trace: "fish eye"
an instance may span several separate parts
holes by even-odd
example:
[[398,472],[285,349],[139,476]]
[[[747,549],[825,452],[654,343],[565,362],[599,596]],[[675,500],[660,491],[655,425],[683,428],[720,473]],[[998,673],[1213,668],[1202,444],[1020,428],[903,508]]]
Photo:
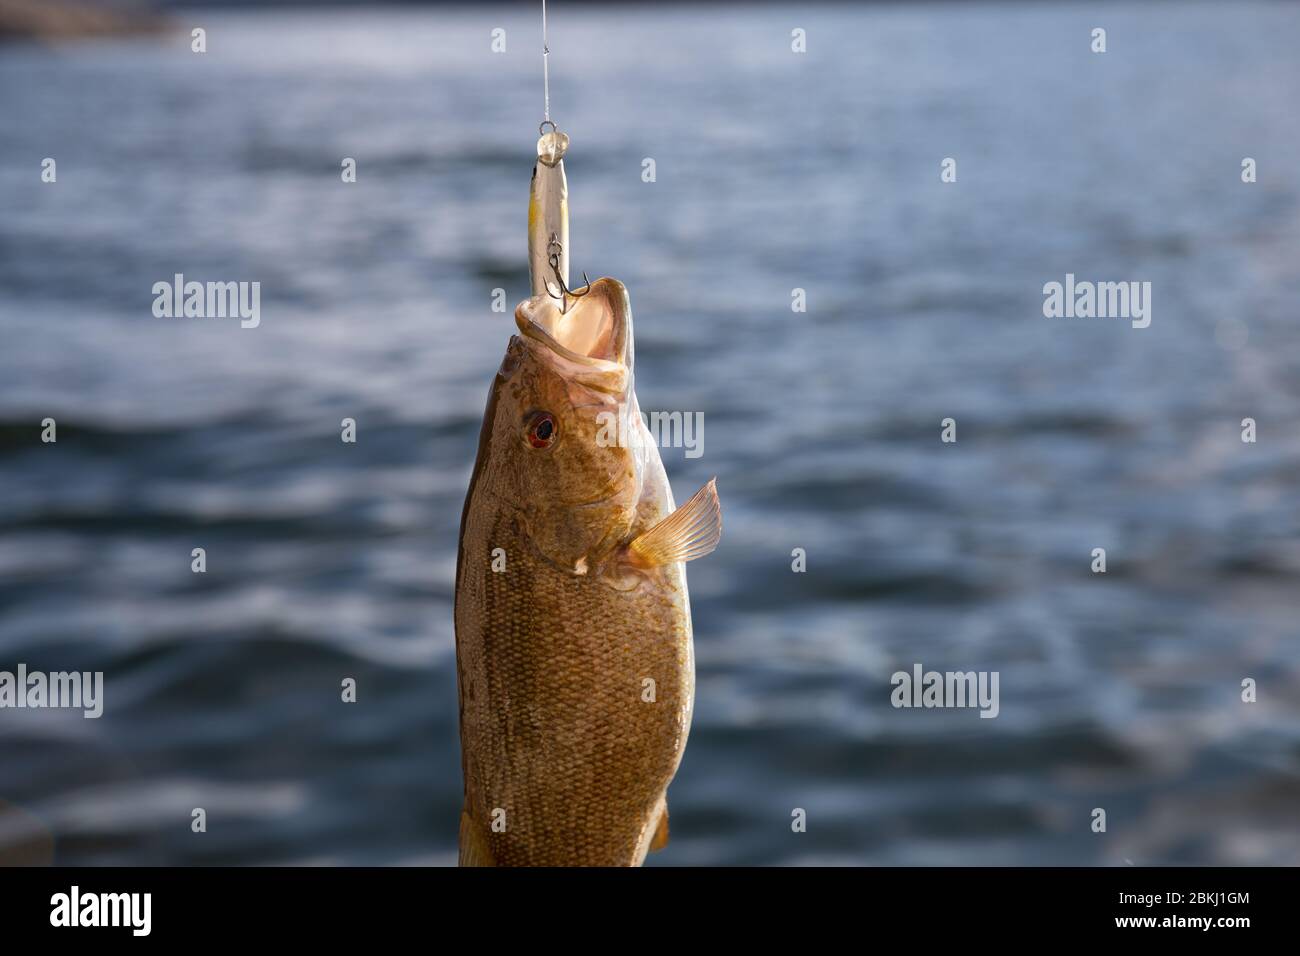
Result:
[[530,445],[535,448],[546,448],[552,444],[556,436],[556,429],[553,416],[549,413],[539,412],[533,418],[529,427],[527,435]]

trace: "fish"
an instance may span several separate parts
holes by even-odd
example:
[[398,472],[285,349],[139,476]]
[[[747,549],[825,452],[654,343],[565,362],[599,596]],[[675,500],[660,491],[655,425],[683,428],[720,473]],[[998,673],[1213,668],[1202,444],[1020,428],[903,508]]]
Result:
[[520,303],[515,314],[517,328],[491,387],[460,528],[454,610],[464,802],[460,820],[459,861],[462,866],[636,866],[668,840],[667,791],[685,751],[694,705],[694,650],[685,563],[714,551],[722,535],[721,510],[714,477],[679,508],[634,393],[632,312],[624,284],[607,277],[589,283],[587,294],[568,302],[544,292]]

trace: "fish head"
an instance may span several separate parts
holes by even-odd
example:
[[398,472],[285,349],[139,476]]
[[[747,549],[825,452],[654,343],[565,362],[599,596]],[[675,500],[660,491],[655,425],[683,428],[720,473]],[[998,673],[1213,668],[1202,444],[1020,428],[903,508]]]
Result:
[[569,300],[562,311],[559,300],[543,293],[524,301],[515,312],[520,335],[513,337],[494,389],[489,455],[492,485],[517,508],[517,519],[532,546],[549,561],[577,575],[598,567],[628,536],[636,514],[649,453],[658,453],[646,444],[633,389],[633,352],[631,315],[626,288],[616,280],[604,278],[591,283],[587,294]]

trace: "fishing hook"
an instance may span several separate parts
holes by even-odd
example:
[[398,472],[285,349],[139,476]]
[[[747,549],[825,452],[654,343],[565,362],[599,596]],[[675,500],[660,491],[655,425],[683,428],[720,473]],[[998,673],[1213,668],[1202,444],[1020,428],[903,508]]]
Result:
[[554,274],[556,282],[561,292],[561,296],[551,296],[561,299],[562,306],[561,310],[563,315],[567,310],[567,301],[566,297],[581,298],[589,293],[591,283],[585,271],[583,272],[584,286],[580,291],[569,289],[560,271],[560,256],[564,248],[559,240],[557,235],[553,233],[548,243],[548,261]]

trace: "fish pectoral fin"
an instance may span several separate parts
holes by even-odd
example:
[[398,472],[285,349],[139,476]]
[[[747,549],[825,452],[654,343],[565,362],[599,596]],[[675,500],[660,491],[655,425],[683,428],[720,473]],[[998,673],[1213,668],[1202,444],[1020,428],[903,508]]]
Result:
[[459,858],[458,865],[462,867],[495,867],[496,863],[487,842],[484,830],[474,821],[466,807],[462,811],[460,819],[459,842]]
[[720,541],[722,528],[720,504],[716,490],[716,478],[713,478],[683,505],[630,543],[627,550],[629,563],[642,567],[651,567],[692,560],[708,554],[714,550]]
[[655,852],[664,848],[669,843],[669,819],[667,806],[665,801],[661,815],[660,813],[657,826],[649,847],[649,852]]

